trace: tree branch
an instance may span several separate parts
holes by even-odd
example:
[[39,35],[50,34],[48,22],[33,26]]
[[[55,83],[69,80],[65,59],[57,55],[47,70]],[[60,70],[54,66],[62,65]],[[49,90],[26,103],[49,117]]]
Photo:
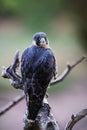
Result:
[[[1,76],[4,78],[5,78],[9,79],[10,83],[14,88],[19,89],[17,88],[22,89],[23,89],[22,79],[17,73],[17,69],[19,66],[19,51],[16,51],[14,58],[14,60],[12,64],[13,65],[11,65],[6,69],[4,66],[3,68]],[[72,64],[67,64],[67,67],[61,75],[56,79],[51,81],[50,85],[53,85],[60,82],[65,79],[65,78],[70,72],[73,68],[85,59],[85,57],[83,56],[80,58]],[[4,108],[0,111],[0,115],[4,114],[5,112],[11,108],[10,105],[8,105],[5,107],[6,109],[4,112]],[[23,94],[22,97],[20,95],[20,100],[22,98],[23,100],[24,96]],[[13,107],[15,105],[14,103]],[[18,100],[17,102],[19,102]]]
[[72,130],[72,129],[76,123],[82,119],[87,116],[87,108],[80,111],[80,112],[75,115],[73,115],[72,114],[71,119],[68,123],[65,129],[66,130]]
[[[43,104],[40,110],[34,123],[30,122],[32,121],[29,122],[27,118],[27,114],[28,110],[26,111],[24,119],[24,130],[32,130],[37,128],[37,130],[51,130],[49,129],[55,130],[59,130],[58,125],[55,120],[50,110],[51,110],[50,106],[49,105],[46,100],[46,102],[43,102]],[[18,89],[18,88],[23,90],[23,84],[21,76],[20,77],[17,73],[17,69],[19,66],[19,52],[18,50],[15,54],[13,64],[8,67],[7,70],[4,66],[2,72],[2,77],[9,79],[10,83],[14,88]],[[51,85],[58,83],[65,79],[65,78],[70,72],[73,68],[85,59],[85,58],[83,55],[82,57],[72,64],[67,64],[67,68],[64,71],[56,80],[52,80],[51,83]],[[20,96],[15,99],[7,105],[0,111],[0,115],[4,114],[4,113],[16,104],[21,100],[24,98],[24,94]],[[78,116],[72,116],[73,121],[71,121],[69,124],[71,125],[67,125],[66,130],[71,130],[71,129],[76,122],[77,122],[81,119],[83,118],[76,118],[79,117],[79,113]],[[71,122],[75,122],[73,123]],[[80,114],[81,116],[81,113]]]
[[6,69],[3,65],[3,68],[1,76],[4,78],[5,78],[9,79],[10,83],[14,88],[19,89],[23,89],[23,87],[22,78],[17,74],[17,70],[19,66],[20,62],[19,61],[19,51],[20,50],[16,51],[12,65],[11,65]]
[[59,130],[58,124],[55,119],[52,113],[51,108],[48,103],[46,98],[44,98],[43,104],[40,110],[39,111],[39,112],[36,118],[35,122],[32,122],[27,119],[27,114],[28,110],[26,110],[23,121],[24,130]]
[[51,85],[53,85],[60,82],[64,80],[66,76],[70,73],[71,70],[75,67],[81,62],[85,59],[85,56],[80,57],[77,61],[76,60],[73,64],[69,64],[68,62],[67,67],[60,76],[57,76],[59,77],[55,80],[52,80],[51,83]]
[[0,117],[2,115],[10,109],[15,105],[21,101],[25,96],[24,93],[20,95],[13,99],[14,100],[10,102],[0,110]]

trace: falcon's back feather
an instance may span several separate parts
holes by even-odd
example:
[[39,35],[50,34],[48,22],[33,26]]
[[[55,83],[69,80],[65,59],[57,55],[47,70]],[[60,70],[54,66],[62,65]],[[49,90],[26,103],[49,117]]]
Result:
[[40,108],[42,104],[43,99],[46,92],[48,86],[52,78],[55,74],[56,69],[55,60],[54,56],[51,50],[52,49],[46,48],[41,47],[33,45],[31,47],[27,48],[24,52],[22,56],[21,63],[21,70],[24,86],[25,95],[26,94],[30,95],[29,96],[29,102],[28,106],[29,112],[28,117],[29,119],[33,119],[33,120],[35,119]]

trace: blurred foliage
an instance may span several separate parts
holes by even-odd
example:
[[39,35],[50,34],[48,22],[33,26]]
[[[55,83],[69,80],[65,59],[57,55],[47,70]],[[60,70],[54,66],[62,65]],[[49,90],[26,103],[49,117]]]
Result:
[[22,18],[22,22],[23,20],[26,24],[28,28],[28,24],[30,28],[31,26],[33,30],[34,29],[36,28],[36,27],[40,29],[44,28],[47,24],[49,21],[50,20],[56,15],[57,15],[58,12],[61,8],[62,6],[63,8],[64,0],[56,0],[52,1],[48,0],[41,1],[43,0],[14,0],[16,1],[12,0],[1,0],[0,3],[0,14],[3,16],[14,14],[20,16],[18,17]]
[[81,43],[80,43],[82,47],[83,47],[87,54],[87,0],[68,0],[68,3],[67,10],[75,15],[73,16],[76,17],[77,21],[77,27],[79,24],[79,28],[78,31],[79,37],[81,41]]
[[47,30],[50,31],[49,28],[50,28],[49,25],[50,21],[51,21],[56,17],[57,19],[60,13],[61,15],[61,12],[69,14],[71,17],[71,14],[74,14],[75,19],[76,17],[77,26],[79,26],[78,32],[79,36],[79,38],[83,41],[80,43],[85,49],[86,51],[87,47],[87,0],[52,0],[54,1],[48,0],[14,0],[0,0],[0,15],[1,17],[16,16],[21,19],[21,20],[26,26],[27,30],[30,30],[34,32],[39,31],[46,31],[47,33]]
[[58,15],[58,13],[61,9],[61,7],[63,7],[64,0],[56,0],[52,1],[48,0],[41,1],[43,0],[35,0],[37,1],[31,0],[26,0],[26,2],[24,1],[21,2],[20,11],[24,20],[25,22],[26,20],[26,24],[29,25],[30,25],[30,28],[31,26],[33,30],[38,29],[38,31],[41,30],[46,29],[46,28],[49,23],[49,21],[53,19],[54,17],[54,16]]
[[0,0],[0,16],[3,16],[1,17],[6,16],[13,15],[17,13],[19,12],[17,12],[18,4],[17,0],[13,1],[15,0]]

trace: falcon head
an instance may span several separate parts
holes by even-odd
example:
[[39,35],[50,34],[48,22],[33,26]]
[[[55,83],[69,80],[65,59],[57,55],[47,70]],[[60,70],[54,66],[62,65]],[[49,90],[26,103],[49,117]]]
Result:
[[33,44],[41,47],[48,47],[48,44],[49,42],[45,33],[43,32],[38,32],[34,34],[33,39]]

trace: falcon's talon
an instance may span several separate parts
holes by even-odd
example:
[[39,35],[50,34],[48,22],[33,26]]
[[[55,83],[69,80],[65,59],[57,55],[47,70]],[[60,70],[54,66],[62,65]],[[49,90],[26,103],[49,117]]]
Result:
[[35,121],[36,120],[28,119],[27,118],[28,123],[34,123]]
[[50,97],[49,96],[49,95],[46,91],[46,98]]

